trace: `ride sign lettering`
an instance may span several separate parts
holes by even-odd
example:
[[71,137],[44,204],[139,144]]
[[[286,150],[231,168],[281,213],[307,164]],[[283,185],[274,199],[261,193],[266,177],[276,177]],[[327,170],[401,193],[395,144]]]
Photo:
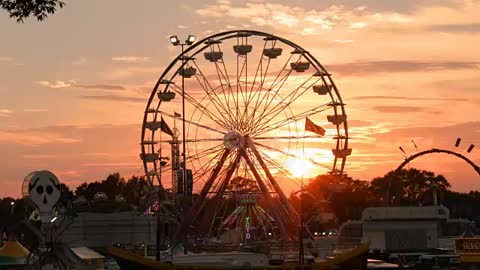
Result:
[[480,254],[480,238],[457,238],[459,239],[455,239],[455,251],[457,254],[466,253],[476,253]]

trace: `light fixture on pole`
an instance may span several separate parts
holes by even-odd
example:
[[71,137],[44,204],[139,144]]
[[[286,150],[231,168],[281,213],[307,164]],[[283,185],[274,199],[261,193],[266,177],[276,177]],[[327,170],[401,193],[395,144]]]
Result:
[[195,41],[196,37],[193,35],[188,35],[188,36],[185,42],[186,42],[186,45],[192,45]]
[[170,39],[169,37],[171,43],[175,46],[176,46],[180,44],[180,42],[177,36],[175,35],[171,36],[170,35]]
[[[187,201],[188,191],[187,193],[188,187],[187,181],[186,158],[186,137],[185,114],[185,70],[186,58],[184,55],[184,47],[185,45],[189,46],[193,44],[196,39],[194,35],[188,35],[187,39],[182,44],[176,34],[169,37],[171,44],[175,46],[181,45],[181,57],[182,63],[180,71],[183,71],[183,74],[180,74],[182,78],[181,86],[182,94],[182,131],[183,153],[182,179],[183,189],[183,208],[184,216],[186,216]],[[184,253],[187,254],[187,238],[185,234]]]

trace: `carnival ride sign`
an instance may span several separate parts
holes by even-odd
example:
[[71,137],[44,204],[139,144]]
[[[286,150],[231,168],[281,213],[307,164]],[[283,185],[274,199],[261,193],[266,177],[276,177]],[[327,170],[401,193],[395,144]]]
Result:
[[246,240],[250,240],[251,237],[250,232],[250,217],[247,216],[246,219],[245,226],[246,230],[246,234],[245,236]]
[[456,254],[480,254],[480,238],[457,238],[459,239],[455,239],[455,243],[454,245]]

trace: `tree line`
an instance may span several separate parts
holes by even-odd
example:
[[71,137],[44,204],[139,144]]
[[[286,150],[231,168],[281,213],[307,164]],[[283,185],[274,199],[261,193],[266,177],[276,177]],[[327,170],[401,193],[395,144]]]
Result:
[[[338,227],[342,222],[361,218],[361,213],[366,207],[383,206],[387,205],[398,206],[432,205],[434,191],[438,196],[438,203],[448,207],[452,216],[456,218],[466,218],[480,223],[480,191],[471,191],[467,193],[451,191],[451,185],[443,175],[436,175],[432,172],[412,168],[407,170],[392,171],[381,177],[374,178],[370,181],[361,180],[346,176],[340,179],[331,175],[320,175],[309,180],[303,191],[290,194],[289,198],[293,206],[300,212],[300,197],[305,220],[314,230],[321,230]],[[59,204],[59,208],[73,208],[77,212],[106,212],[129,211],[144,211],[153,205],[158,193],[153,190],[145,177],[135,175],[126,179],[118,173],[113,173],[101,181],[87,182],[81,184],[73,191],[64,184],[60,185],[62,194]],[[25,219],[32,207],[24,198],[16,199],[8,197],[0,200],[0,226],[14,227]],[[242,179],[235,183],[235,191],[252,190],[252,180]],[[97,194],[104,194],[99,199]]]

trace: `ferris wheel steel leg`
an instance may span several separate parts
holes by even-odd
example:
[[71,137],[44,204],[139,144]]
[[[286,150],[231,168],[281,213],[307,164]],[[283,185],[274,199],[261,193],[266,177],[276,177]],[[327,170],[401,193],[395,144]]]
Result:
[[[240,161],[241,154],[237,154],[237,155],[233,163],[230,164],[225,177],[217,193],[216,200],[217,200],[216,207],[214,214],[215,216],[216,211],[217,211],[220,204],[220,201],[225,190],[229,183],[232,176]],[[201,211],[204,205],[204,203],[201,208],[197,211],[199,212]]]
[[175,235],[175,239],[177,239],[185,229],[189,227],[193,221],[197,218],[199,211],[204,205],[206,200],[205,199],[207,194],[211,188],[213,184],[225,162],[227,158],[230,153],[230,149],[225,149],[219,161],[213,171],[210,177],[205,184],[202,189],[191,208],[188,210],[187,215],[183,217],[183,221],[180,226]]
[[253,143],[249,137],[247,137],[247,142],[249,147],[253,152],[256,158],[259,162],[267,177],[274,188],[276,192],[279,196],[281,203],[285,210],[287,214],[292,215],[295,220],[295,221],[299,221],[299,216],[295,209],[292,207],[287,198],[278,184],[273,177],[258,151]]
[[266,196],[269,206],[274,212],[276,220],[277,220],[282,233],[286,233],[286,229],[283,220],[284,215],[278,212],[277,208],[272,204],[273,200],[267,187],[261,178],[261,177],[250,158],[248,156],[244,148],[241,151],[241,155],[243,155],[247,164],[250,168],[255,177],[264,196]]

